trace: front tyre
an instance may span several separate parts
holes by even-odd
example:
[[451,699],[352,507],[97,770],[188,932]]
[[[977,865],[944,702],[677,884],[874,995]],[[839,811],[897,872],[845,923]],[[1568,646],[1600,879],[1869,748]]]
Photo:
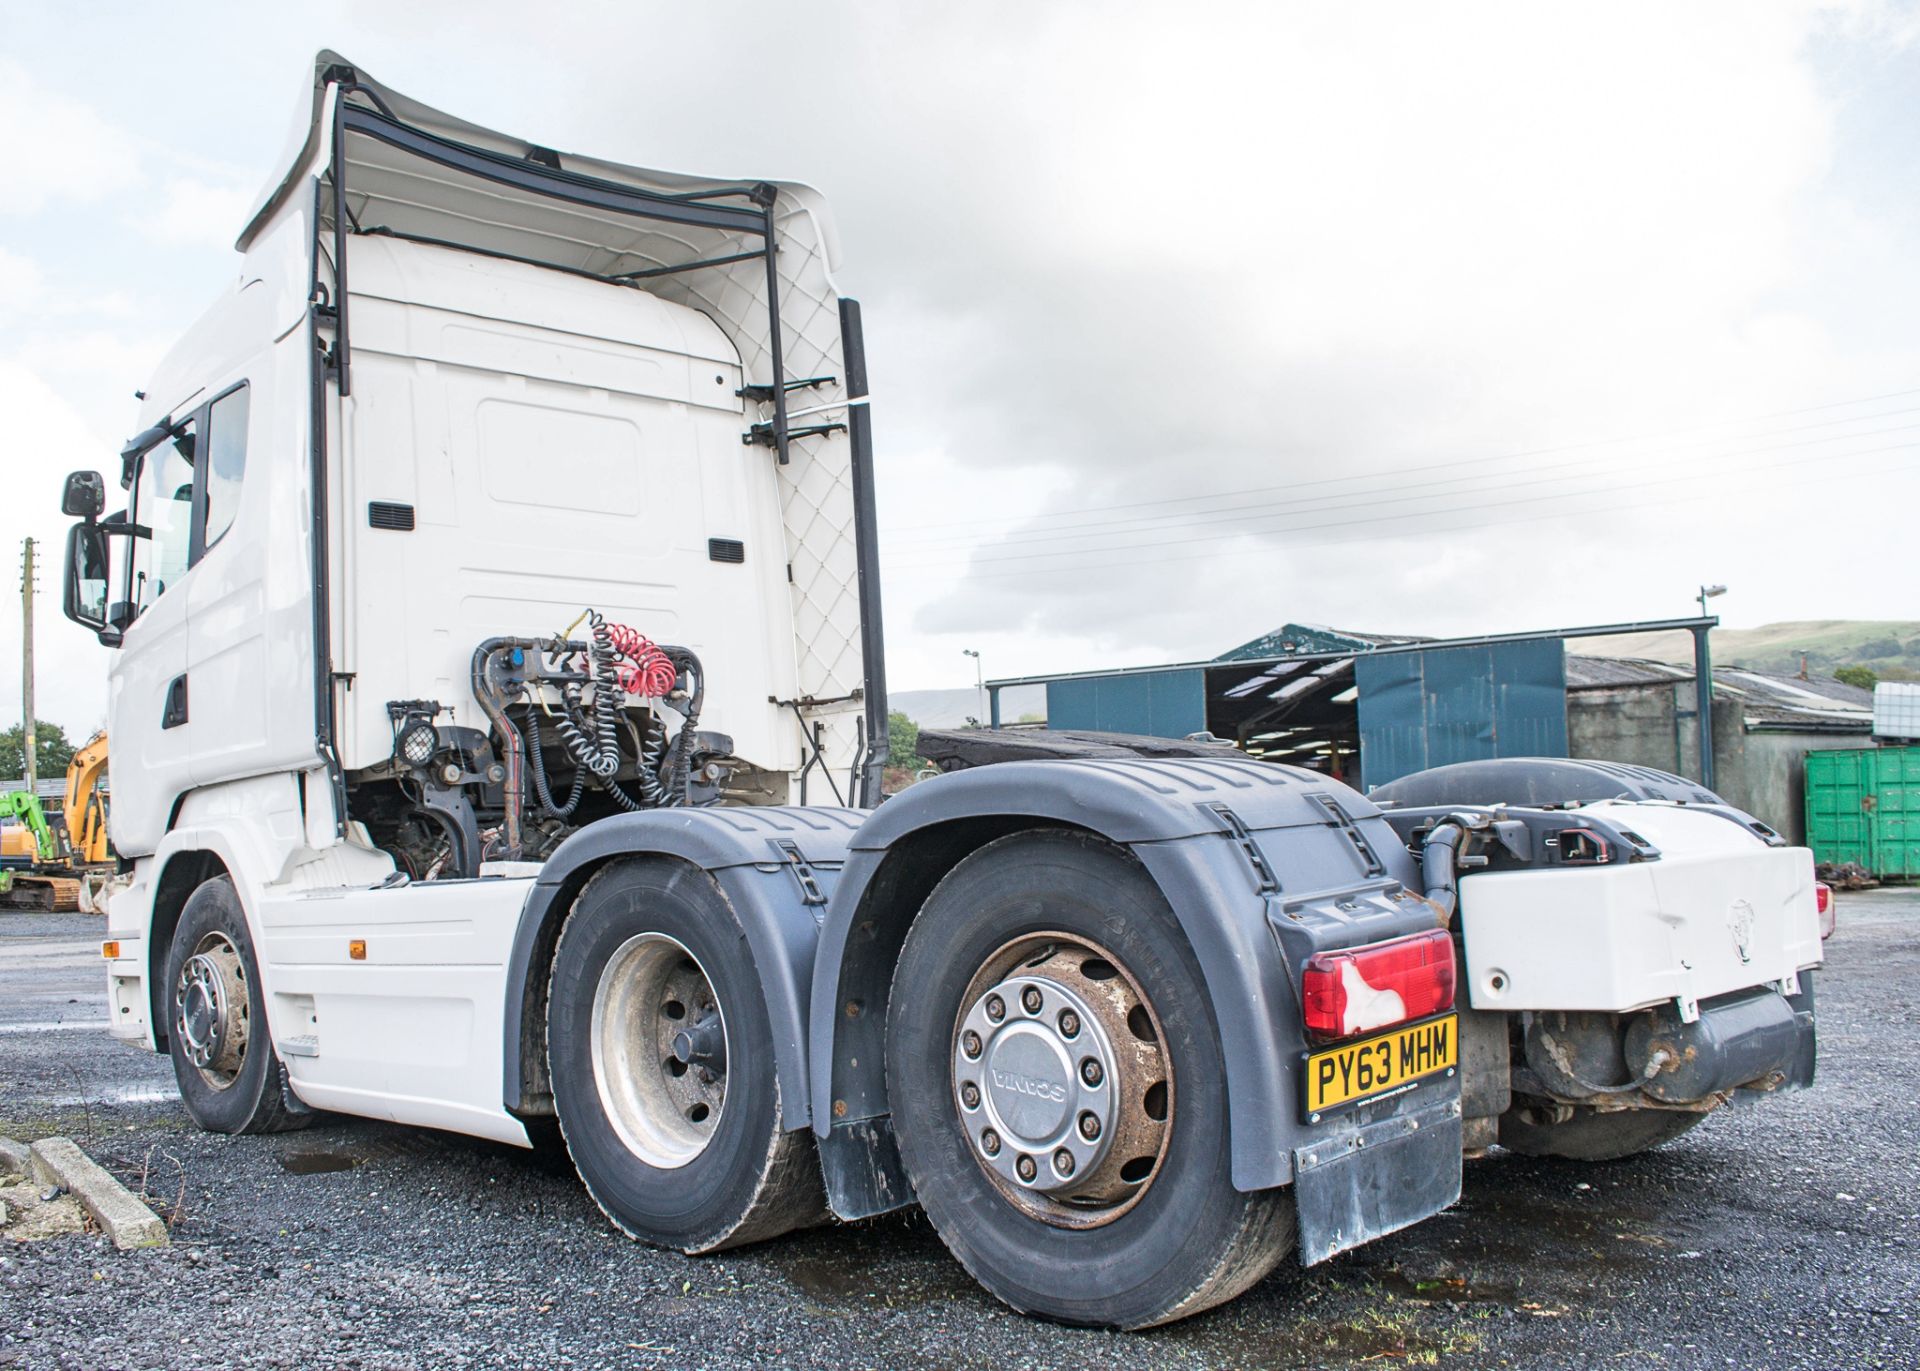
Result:
[[242,908],[230,877],[223,876],[203,882],[189,895],[171,941],[167,963],[167,1045],[183,1101],[191,1117],[203,1130],[232,1134],[286,1131],[307,1126],[315,1116],[294,1100],[268,1026],[256,958]]
[[1233,1298],[1267,1274],[1293,1246],[1293,1208],[1286,1191],[1237,1192],[1232,1185],[1222,1046],[1198,964],[1171,908],[1142,867],[1126,851],[1075,830],[1039,830],[1001,838],[965,859],[934,890],[907,935],[888,1002],[888,1093],[901,1152],[921,1206],[953,1254],[980,1283],[1015,1309],[1075,1324],[1137,1328],[1182,1318]]
[[707,1252],[764,1239],[819,1220],[825,1207],[810,1131],[783,1131],[770,1025],[746,939],[725,898],[706,873],[684,863],[652,858],[617,862],[596,874],[579,896],[561,932],[550,980],[547,1052],[556,1110],[568,1151],[590,1194],[620,1229],[632,1237],[690,1253]]

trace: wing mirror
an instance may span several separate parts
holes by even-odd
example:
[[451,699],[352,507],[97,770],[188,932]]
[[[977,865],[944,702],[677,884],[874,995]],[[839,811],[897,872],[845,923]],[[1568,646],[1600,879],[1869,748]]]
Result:
[[97,520],[105,508],[105,493],[103,477],[96,471],[75,471],[66,478],[61,507],[63,514],[84,520],[90,524]]
[[95,632],[104,645],[117,647],[122,639],[119,629],[109,625],[108,602],[110,567],[107,531],[91,518],[70,527],[66,548],[63,606],[67,618]]

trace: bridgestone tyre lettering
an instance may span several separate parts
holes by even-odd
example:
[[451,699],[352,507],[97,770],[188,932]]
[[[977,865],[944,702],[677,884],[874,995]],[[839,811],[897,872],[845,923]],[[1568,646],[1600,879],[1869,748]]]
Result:
[[[1077,1325],[1138,1328],[1183,1318],[1237,1296],[1272,1270],[1294,1245],[1293,1204],[1286,1190],[1240,1193],[1231,1184],[1223,1050],[1198,963],[1168,903],[1142,867],[1124,850],[1077,830],[1027,831],[995,841],[962,861],[932,893],[908,933],[889,994],[887,1052],[889,1098],[900,1149],[918,1200],[950,1251],[983,1286],[1017,1310]],[[1090,1227],[1055,1224],[1021,1210],[994,1184],[962,1123],[951,1082],[952,1040],[970,979],[998,949],[1027,932],[1063,932],[1109,950],[1151,1003],[1164,1031],[1173,1092],[1169,1138],[1144,1193],[1110,1220]]]
[[[810,1130],[782,1131],[771,1033],[749,946],[727,900],[708,874],[686,863],[661,858],[617,861],[595,874],[576,900],[560,935],[550,977],[547,1052],[556,1110],[567,1149],[587,1189],[614,1224],[630,1237],[690,1253],[715,1251],[773,1237],[824,1219],[824,1197]],[[664,936],[683,947],[707,978],[726,1024],[724,1104],[697,1154],[677,1165],[651,1166],[625,1140],[596,1083],[593,1043],[594,1000],[605,970],[633,940]]]
[[[166,978],[160,998],[167,1025],[168,1048],[183,1102],[196,1124],[206,1131],[231,1134],[252,1134],[296,1130],[307,1126],[317,1117],[292,1096],[285,1069],[273,1047],[255,953],[240,900],[228,876],[203,881],[188,897],[169,947]],[[247,1043],[245,1054],[230,1084],[216,1089],[187,1055],[187,1045],[176,1016],[175,995],[188,962],[209,940],[222,941],[238,955],[246,997]]]
[[1508,1111],[1499,1121],[1499,1142],[1506,1149],[1529,1156],[1551,1156],[1583,1161],[1607,1161],[1630,1157],[1675,1139],[1695,1127],[1706,1117],[1703,1113],[1650,1109],[1635,1109],[1607,1112],[1576,1106],[1570,1119],[1557,1123],[1540,1122],[1535,1112],[1522,1106]]

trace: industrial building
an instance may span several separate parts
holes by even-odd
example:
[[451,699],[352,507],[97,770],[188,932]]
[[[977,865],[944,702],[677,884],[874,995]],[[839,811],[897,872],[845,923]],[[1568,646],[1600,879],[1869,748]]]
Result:
[[[1365,789],[1427,767],[1502,756],[1583,756],[1645,765],[1699,779],[1795,840],[1805,839],[1804,759],[1811,750],[1864,747],[1873,731],[1872,694],[1838,682],[1711,666],[1707,635],[1718,619],[1706,617],[1446,639],[1364,633],[1291,623],[1207,661],[999,680],[987,683],[996,725],[1003,690],[1043,684],[1048,728],[1180,736],[1208,732],[1264,759],[1318,769]],[[1651,631],[1686,631],[1694,637],[1692,666],[1570,652],[1567,642]],[[1702,677],[1712,680],[1712,705],[1702,730]]]

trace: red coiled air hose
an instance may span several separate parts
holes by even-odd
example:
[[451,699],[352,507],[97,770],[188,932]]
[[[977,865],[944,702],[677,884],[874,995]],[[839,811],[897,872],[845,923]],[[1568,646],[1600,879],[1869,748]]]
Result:
[[621,687],[630,694],[646,698],[664,698],[672,692],[677,678],[677,669],[669,657],[647,638],[631,627],[620,624],[607,624],[611,640],[616,651],[627,660],[617,663],[617,671]]

